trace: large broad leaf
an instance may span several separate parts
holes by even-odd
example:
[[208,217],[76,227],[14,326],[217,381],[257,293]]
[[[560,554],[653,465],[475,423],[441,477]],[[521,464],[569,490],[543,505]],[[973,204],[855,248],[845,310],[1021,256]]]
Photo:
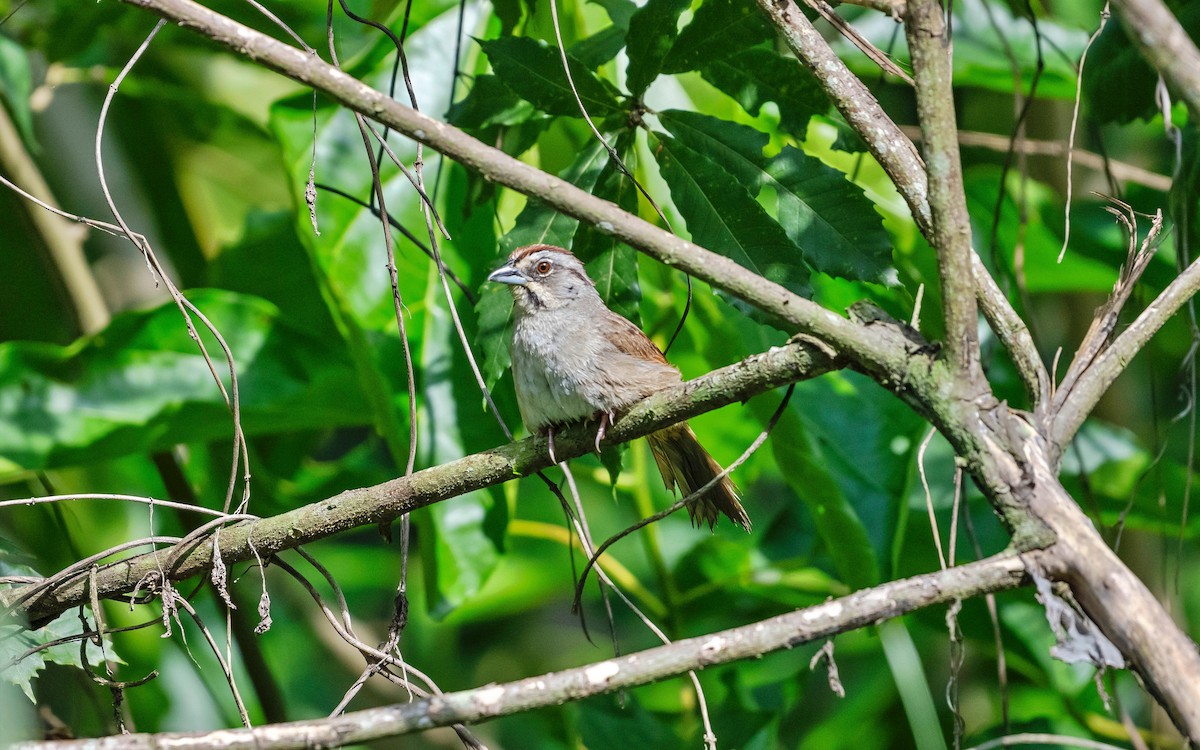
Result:
[[0,105],[6,106],[22,138],[28,143],[34,143],[32,116],[29,97],[32,91],[32,80],[27,53],[20,45],[0,34]]
[[804,136],[811,115],[824,113],[830,107],[827,97],[806,69],[796,59],[784,57],[766,48],[754,48],[741,51],[731,56],[704,62],[700,71],[703,78],[738,102],[750,115],[758,116],[763,105],[772,101],[778,106],[782,128],[797,136]]
[[[440,619],[479,592],[499,560],[507,518],[507,507],[499,490],[492,488],[468,493],[431,506],[418,520],[426,534],[421,545],[427,583],[428,610]],[[439,286],[432,283],[426,301],[426,323],[422,338],[421,361],[426,365],[420,391],[420,461],[422,465],[438,465],[494,444],[500,429],[487,430],[486,425],[474,424],[481,419],[491,419],[479,413],[478,391],[467,364]]]
[[[1091,117],[1101,122],[1127,123],[1135,119],[1150,119],[1160,110],[1155,100],[1158,75],[1149,65],[1131,40],[1120,16],[1113,16],[1109,21],[1089,52],[1084,71],[1083,90]],[[1195,40],[1200,40],[1200,3],[1177,3],[1176,17],[1185,31]]]
[[613,59],[626,45],[626,30],[616,25],[612,25],[571,46],[568,52],[570,57],[576,59],[588,69],[593,70]]
[[755,195],[765,186],[774,193],[778,222],[812,267],[826,274],[858,280],[886,282],[893,276],[890,239],[883,227],[881,218],[863,192],[836,170],[792,147],[785,147],[780,154],[769,160],[761,153],[768,137],[753,128],[689,112],[670,111],[660,114],[660,121],[678,140],[718,163]]
[[698,244],[734,260],[747,268],[800,294],[809,295],[809,273],[801,253],[782,228],[726,169],[707,155],[689,148],[674,137],[651,134],[651,144],[663,177],[668,184],[673,201],[685,220],[692,239]]
[[690,4],[689,0],[649,0],[631,18],[627,38],[627,50],[629,57],[626,84],[633,98],[639,99],[662,70],[663,63],[676,37],[679,17]]
[[[634,322],[638,321],[641,294],[638,279],[637,252],[611,235],[589,224],[579,224],[570,248],[586,265],[590,278],[595,282],[597,291],[608,307]],[[636,214],[638,203],[638,190],[632,179],[621,170],[610,158],[605,164],[595,184],[594,195],[614,203],[628,212]],[[634,171],[636,152],[633,148],[633,136],[627,133],[617,138],[613,145],[628,169]]]
[[527,120],[533,115],[534,109],[530,103],[520,98],[495,75],[483,74],[474,77],[471,87],[463,97],[452,105],[447,114],[447,121],[461,128],[475,129],[489,127],[495,125],[514,125]]
[[[232,419],[208,366],[188,333],[177,307],[172,303],[151,310],[120,315],[103,331],[68,347],[26,342],[0,344],[0,414],[0,471],[36,470],[94,462],[130,454],[140,454],[177,444],[229,439],[232,434]],[[273,306],[261,300],[226,292],[199,291],[189,293],[190,300],[220,329],[232,351],[237,368],[242,424],[248,436],[368,422],[369,413],[343,349],[293,327]],[[224,368],[223,356],[214,339],[201,329],[201,337],[221,372]]]
[[880,580],[880,565],[864,524],[838,482],[828,469],[826,452],[806,427],[795,409],[789,409],[782,416],[773,431],[770,444],[783,478],[797,495],[809,508],[816,527],[840,579],[850,587],[857,589],[873,585]]
[[[512,304],[508,286],[491,283],[482,288],[476,310],[479,326],[475,349],[482,356],[484,376],[489,388],[493,386],[510,364],[508,331]],[[500,239],[500,256],[496,261],[497,265],[516,248],[532,244],[546,243],[570,249],[579,221],[543,203],[531,199],[518,216],[513,228]],[[559,176],[585,190],[592,191],[609,157],[601,143],[594,142]]]
[[767,19],[753,4],[730,0],[704,0],[695,13],[690,23],[681,30],[662,66],[662,73],[678,73],[699,69],[773,37],[773,28]]
[[523,37],[505,37],[480,43],[498,78],[516,94],[547,114],[577,117],[582,116],[570,83],[590,115],[600,117],[619,110],[620,104],[610,87],[578,61],[568,57],[571,79],[567,79],[558,48],[534,39]]
[[881,217],[859,187],[849,182],[842,173],[788,145],[766,165],[770,179],[764,186],[775,189],[779,220],[813,267],[827,274],[851,279],[894,284],[891,240],[883,226]]

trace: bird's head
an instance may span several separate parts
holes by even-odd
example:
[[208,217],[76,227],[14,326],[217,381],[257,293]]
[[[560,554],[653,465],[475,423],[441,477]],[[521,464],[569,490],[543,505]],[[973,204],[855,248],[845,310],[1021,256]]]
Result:
[[488,280],[510,285],[516,304],[527,312],[556,308],[584,299],[598,299],[594,284],[587,275],[582,262],[567,250],[553,245],[538,244],[517,248],[509,257],[507,262],[489,275]]

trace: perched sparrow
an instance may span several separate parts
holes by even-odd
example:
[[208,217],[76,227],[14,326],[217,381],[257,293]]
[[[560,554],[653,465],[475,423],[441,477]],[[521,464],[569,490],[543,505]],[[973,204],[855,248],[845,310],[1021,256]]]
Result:
[[[601,421],[596,447],[616,412],[658,391],[681,382],[681,376],[651,340],[631,322],[606,308],[580,261],[566,249],[540,244],[519,248],[487,279],[510,285],[515,302],[511,348],[514,383],[521,416],[527,428],[552,436],[554,427],[599,416]],[[678,487],[684,496],[700,488],[722,471],[684,422],[646,436],[668,491]],[[688,506],[693,523],[706,522],[712,529],[720,512],[749,532],[751,523],[730,480],[727,476]]]

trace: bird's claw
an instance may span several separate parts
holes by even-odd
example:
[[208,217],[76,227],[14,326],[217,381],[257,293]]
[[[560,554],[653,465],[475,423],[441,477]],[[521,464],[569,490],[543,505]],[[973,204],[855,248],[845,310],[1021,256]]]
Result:
[[595,439],[595,450],[598,455],[601,451],[601,443],[606,435],[607,427],[612,424],[613,416],[611,412],[601,412],[599,426]]

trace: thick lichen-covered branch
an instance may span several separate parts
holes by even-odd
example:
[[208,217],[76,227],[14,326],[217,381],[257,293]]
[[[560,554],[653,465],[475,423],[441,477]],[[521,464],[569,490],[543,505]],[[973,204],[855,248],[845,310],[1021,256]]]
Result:
[[959,148],[949,52],[950,38],[945,16],[939,3],[932,0],[910,0],[907,4],[905,26],[913,66],[917,109],[924,142],[930,216],[930,240],[937,253],[946,339],[946,353],[962,380],[978,382],[983,378],[980,368],[971,226],[967,210]]
[[[372,487],[354,489],[276,516],[240,522],[222,529],[218,538],[220,554],[226,565],[260,558],[353,528],[390,521],[430,504],[540,471],[551,465],[546,438],[535,437],[468,456]],[[610,428],[603,446],[628,441],[676,422],[719,407],[744,400],[784,384],[820,375],[838,365],[819,347],[797,342],[773,349],[662,392],[636,405]],[[205,573],[212,568],[212,534],[200,537],[184,549],[171,548],[104,566],[96,578],[99,595],[104,599],[132,592],[137,587],[149,592],[161,583],[163,573],[171,580],[181,580]],[[32,623],[44,622],[86,601],[87,570],[40,592],[36,583],[0,593],[0,607],[14,609]],[[556,457],[563,461],[592,451],[595,426],[581,425],[555,434]]]

